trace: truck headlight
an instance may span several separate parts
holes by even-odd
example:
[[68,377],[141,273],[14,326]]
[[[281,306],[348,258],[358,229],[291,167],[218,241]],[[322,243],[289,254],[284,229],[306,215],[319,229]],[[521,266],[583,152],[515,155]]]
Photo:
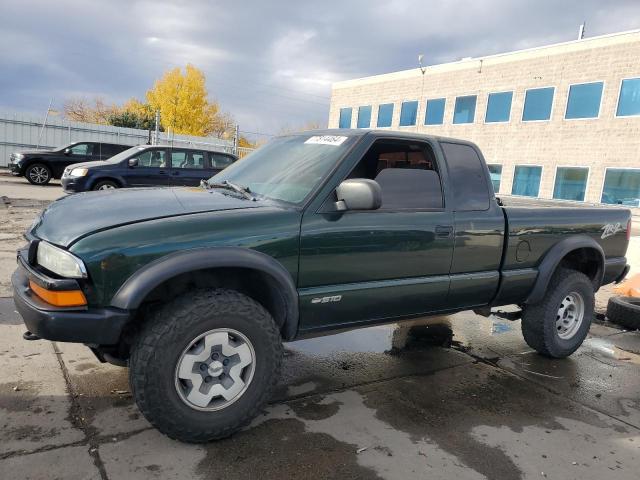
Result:
[[81,260],[68,252],[43,241],[39,241],[37,248],[37,263],[41,266],[50,271],[63,277],[70,278],[87,278],[86,268]]
[[88,169],[86,168],[76,168],[72,169],[69,175],[73,177],[82,177],[87,175]]

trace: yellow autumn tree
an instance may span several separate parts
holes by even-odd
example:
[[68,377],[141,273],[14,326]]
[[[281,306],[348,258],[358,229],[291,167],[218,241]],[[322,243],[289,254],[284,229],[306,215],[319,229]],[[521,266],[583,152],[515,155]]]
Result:
[[203,72],[189,63],[185,69],[184,73],[178,68],[167,71],[146,94],[147,102],[153,111],[159,110],[163,129],[179,134],[185,134],[199,136],[205,136],[215,130],[218,122],[219,110],[218,103],[208,101],[208,94],[205,84],[205,77]]

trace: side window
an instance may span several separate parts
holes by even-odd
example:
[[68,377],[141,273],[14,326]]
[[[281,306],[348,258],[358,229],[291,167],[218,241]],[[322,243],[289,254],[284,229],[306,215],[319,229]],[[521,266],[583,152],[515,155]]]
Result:
[[211,167],[215,169],[223,169],[232,164],[234,160],[233,157],[218,153],[213,153],[213,151],[210,155],[210,159]]
[[182,168],[182,165],[186,164],[187,156],[187,152],[178,150],[172,150],[171,153],[171,168]]
[[81,156],[88,156],[92,155],[94,144],[92,143],[79,143],[70,148],[71,154]]
[[157,168],[167,168],[166,156],[166,152],[163,150],[146,150],[140,154],[132,158],[138,158],[138,167]]
[[473,148],[467,145],[443,142],[441,145],[444,152],[449,170],[449,176],[453,192],[454,210],[459,211],[472,211],[487,210],[490,205],[490,199],[485,167],[479,156]]
[[175,169],[176,168],[203,169],[205,165],[204,164],[204,153],[196,151],[183,151],[175,150],[171,152],[171,167]]
[[350,174],[348,178],[366,178],[375,180],[380,186],[382,190],[382,210],[443,209],[443,200],[441,184],[433,152],[428,144],[398,141],[378,141],[370,149]]

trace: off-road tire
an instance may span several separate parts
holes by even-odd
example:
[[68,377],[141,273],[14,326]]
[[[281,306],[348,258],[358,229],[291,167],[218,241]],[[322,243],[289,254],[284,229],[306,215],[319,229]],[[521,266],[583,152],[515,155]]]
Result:
[[630,330],[635,330],[640,329],[640,298],[632,297],[611,297],[608,302],[607,309],[607,316],[610,321],[616,324],[624,327]]
[[[594,291],[592,281],[584,274],[574,270],[559,268],[554,274],[548,286],[544,297],[539,303],[528,305],[524,308],[521,325],[524,338],[527,344],[542,355],[553,358],[563,358],[567,357],[577,350],[587,336],[594,313]],[[563,300],[571,292],[578,292],[584,300],[584,315],[581,323],[573,336],[568,339],[562,339],[558,334],[556,326],[557,313]]]
[[117,182],[110,180],[101,180],[103,181],[98,181],[92,188],[92,190],[101,190],[106,189],[103,187],[107,187],[107,189],[111,188],[115,189],[120,188],[120,186]]
[[[48,184],[53,177],[52,169],[46,165],[42,163],[32,163],[26,167],[24,176],[31,184],[40,186]],[[35,175],[36,172],[42,172],[42,175]]]
[[[129,379],[133,396],[140,410],[148,421],[163,433],[174,439],[194,444],[228,437],[250,422],[261,410],[269,399],[273,389],[278,381],[283,353],[280,333],[271,316],[262,306],[252,299],[236,291],[219,289],[207,290],[197,290],[183,295],[167,303],[149,315],[132,345],[129,361]],[[198,336],[215,328],[230,328],[241,333],[249,339],[255,351],[255,368],[252,380],[246,390],[236,401],[219,411],[200,411],[192,408],[181,399],[176,389],[175,374],[177,363],[187,345]]]

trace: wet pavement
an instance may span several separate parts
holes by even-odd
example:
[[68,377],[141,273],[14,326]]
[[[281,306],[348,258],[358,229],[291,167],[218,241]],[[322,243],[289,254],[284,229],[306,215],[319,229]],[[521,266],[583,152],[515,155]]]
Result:
[[0,299],[0,361],[4,367],[0,390],[0,478],[130,479],[167,478],[203,479],[228,478],[409,478],[512,479],[528,478],[637,479],[640,456],[640,332],[626,332],[605,324],[594,324],[586,344],[568,360],[550,360],[533,353],[522,339],[519,323],[465,313],[351,331],[285,344],[286,352],[282,379],[268,408],[248,428],[228,439],[205,445],[187,445],[167,439],[151,427],[139,413],[130,396],[126,369],[99,363],[87,348],[74,344],[22,341],[23,328],[9,299]]

